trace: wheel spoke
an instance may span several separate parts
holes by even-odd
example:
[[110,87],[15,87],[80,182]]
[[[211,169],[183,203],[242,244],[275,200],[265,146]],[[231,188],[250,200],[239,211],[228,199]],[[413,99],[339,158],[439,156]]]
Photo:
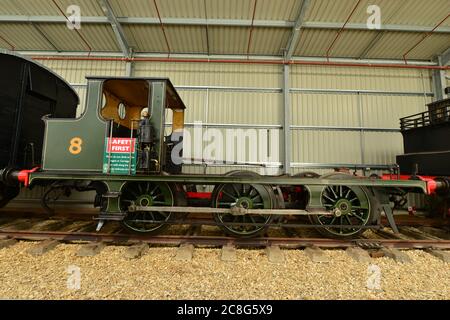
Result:
[[327,216],[322,215],[317,217],[318,220],[321,224],[325,224],[320,220],[325,217],[326,219]]
[[334,224],[335,221],[337,217],[335,216],[334,216],[331,221],[330,224]]
[[347,214],[345,217],[349,224],[349,225],[353,225],[353,224]]
[[235,193],[235,195],[239,197],[240,193],[237,188],[235,184],[233,184],[231,185]]
[[329,200],[333,203],[337,202],[334,200],[336,199],[333,199],[324,194],[323,197],[327,198]]
[[258,194],[253,197],[251,199],[253,202],[257,199],[262,199],[260,194]]
[[158,221],[165,221],[167,219],[168,213],[164,212],[156,212],[156,213],[159,217]]
[[232,207],[230,206],[236,203],[235,202],[220,202],[218,203],[219,207],[222,206]]
[[346,193],[344,198],[347,199],[348,199],[348,197],[350,194],[352,190],[350,189],[348,189],[347,193]]
[[163,197],[165,196],[161,193],[153,196],[152,195],[152,200],[155,200],[159,198],[159,197]]
[[335,194],[334,188],[335,187],[331,186],[327,189],[330,189],[332,192],[336,200],[338,197],[336,193]]
[[157,189],[158,189],[158,185],[156,184],[154,188],[151,190],[149,194],[153,196]]
[[362,216],[362,213],[361,216],[356,212],[354,212],[352,211],[354,217],[355,217],[363,222],[365,222],[365,220]]
[[222,190],[222,193],[228,196],[230,199],[235,200],[235,197],[226,191],[224,190]]

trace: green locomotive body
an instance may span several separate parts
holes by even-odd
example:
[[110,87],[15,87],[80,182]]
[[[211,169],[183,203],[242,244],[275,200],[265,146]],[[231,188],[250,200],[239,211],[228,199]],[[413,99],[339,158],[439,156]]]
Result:
[[[390,204],[392,196],[414,192],[431,194],[438,189],[448,188],[447,181],[396,180],[372,179],[335,172],[321,177],[307,175],[261,176],[253,172],[233,171],[224,175],[203,175],[181,174],[184,121],[184,114],[186,107],[169,79],[159,78],[126,78],[90,77],[88,81],[86,103],[83,114],[75,119],[46,118],[41,168],[20,171],[4,170],[3,180],[19,182],[27,186],[46,185],[52,193],[64,193],[71,189],[81,191],[96,190],[95,205],[100,208],[98,230],[107,220],[121,220],[128,230],[148,234],[162,232],[175,219],[190,213],[213,215],[216,222],[226,233],[234,236],[249,237],[261,234],[272,224],[280,225],[288,217],[308,217],[310,223],[326,236],[343,237],[354,237],[366,229],[379,226],[381,215],[384,211],[394,229],[395,225]],[[210,185],[214,190],[198,201],[197,185]],[[44,195],[44,206],[49,208],[47,200]],[[166,126],[170,119],[171,127]]]

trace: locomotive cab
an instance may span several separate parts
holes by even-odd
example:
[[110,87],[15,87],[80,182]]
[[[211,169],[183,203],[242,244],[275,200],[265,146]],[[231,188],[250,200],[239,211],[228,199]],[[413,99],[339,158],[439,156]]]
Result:
[[[85,109],[81,117],[72,121],[60,119],[46,119],[46,128],[45,151],[43,158],[43,169],[50,171],[54,170],[75,171],[85,170],[110,174],[142,174],[166,172],[177,173],[181,171],[182,138],[184,126],[184,112],[185,106],[169,79],[155,78],[88,78],[88,89]],[[177,157],[172,157],[172,151],[175,147]]]
[[[175,145],[182,142],[182,134],[184,126],[184,107],[177,103],[177,97],[171,89],[167,90],[165,102],[161,107],[159,100],[152,102],[151,83],[146,80],[135,80],[111,79],[105,81],[102,91],[103,100],[100,112],[101,117],[108,121],[108,141],[116,140],[116,142],[126,144],[122,147],[116,146],[116,151],[130,151],[131,155],[135,147],[137,157],[135,166],[138,173],[150,173],[162,170],[172,173],[181,173],[181,161],[172,158],[171,151]],[[177,155],[181,158],[181,147]],[[108,153],[112,147],[107,144]],[[125,145],[129,142],[131,150]],[[166,122],[172,119],[172,125]],[[116,138],[124,138],[119,140]]]

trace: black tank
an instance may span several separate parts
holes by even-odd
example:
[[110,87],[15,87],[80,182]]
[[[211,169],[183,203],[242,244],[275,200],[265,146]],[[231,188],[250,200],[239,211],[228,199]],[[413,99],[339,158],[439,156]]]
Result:
[[[7,168],[27,169],[40,165],[41,161],[45,126],[42,117],[47,116],[57,118],[75,118],[77,106],[79,102],[78,96],[71,86],[57,75],[43,66],[21,56],[0,50],[0,170]],[[0,208],[2,205],[4,197],[16,193],[11,191],[10,187],[0,182]]]

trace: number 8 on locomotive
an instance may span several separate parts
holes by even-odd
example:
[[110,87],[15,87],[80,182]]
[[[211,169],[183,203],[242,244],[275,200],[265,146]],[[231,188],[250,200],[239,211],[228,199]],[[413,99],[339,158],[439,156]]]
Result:
[[82,150],[81,144],[82,146],[83,140],[79,137],[75,137],[70,140],[69,152],[74,155],[78,155]]

